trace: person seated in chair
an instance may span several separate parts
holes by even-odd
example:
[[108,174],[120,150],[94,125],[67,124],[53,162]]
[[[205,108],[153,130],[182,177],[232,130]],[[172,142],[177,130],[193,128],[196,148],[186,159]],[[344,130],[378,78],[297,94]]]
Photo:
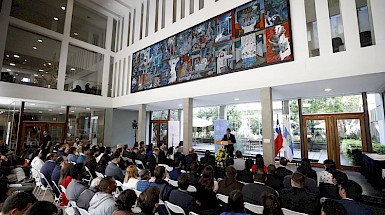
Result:
[[242,152],[238,150],[237,150],[235,154],[236,158],[235,160],[234,158],[234,167],[237,171],[241,171],[245,169],[245,160],[243,159]]
[[190,183],[190,180],[189,175],[184,173],[179,176],[178,181],[178,188],[180,189],[174,190],[172,191],[170,195],[169,202],[176,205],[180,206],[185,212],[187,215],[190,211],[197,212],[198,212],[198,206],[194,197],[188,194],[187,189]]
[[361,205],[357,202],[360,198],[362,194],[362,187],[356,182],[351,180],[347,180],[347,181],[342,182],[340,186],[339,193],[342,199],[341,200],[337,200],[337,202],[341,203],[345,208],[347,212],[347,214],[352,215],[366,215],[373,214],[373,212],[369,209],[364,206]]
[[186,163],[185,167],[186,171],[190,171],[190,167],[192,162],[196,162],[198,161],[198,157],[196,153],[195,154],[195,149],[191,147],[190,149],[189,147],[189,153],[186,157]]
[[217,193],[219,193],[227,196],[234,190],[242,190],[243,186],[243,184],[237,181],[236,180],[237,173],[236,172],[235,168],[232,166],[228,166],[226,169],[226,177],[221,181],[220,181],[218,186],[219,186]]
[[112,177],[104,177],[100,182],[99,186],[101,191],[96,193],[95,194],[92,198],[90,202],[89,208],[88,210],[90,214],[95,215],[104,215],[111,214],[116,210],[114,198],[112,194],[117,188],[116,182],[114,178]]
[[245,169],[237,172],[237,180],[242,182],[249,183],[253,183],[254,181],[253,176],[253,172],[252,174],[251,169],[254,164],[254,163],[251,159],[247,159],[245,162]]
[[262,193],[267,192],[276,196],[277,194],[274,189],[264,184],[266,178],[266,174],[263,169],[259,169],[254,173],[254,177],[255,183],[250,183],[245,185],[242,190],[244,201],[253,204],[258,205],[262,205],[261,197]]
[[86,184],[82,182],[82,180],[85,176],[86,175],[86,171],[82,163],[81,163],[73,166],[71,170],[72,179],[70,183],[67,187],[65,194],[68,200],[77,202],[80,195],[86,188],[87,190],[87,186]]
[[283,187],[283,184],[280,178],[276,176],[276,168],[273,164],[269,164],[271,165],[268,165],[267,172],[266,182],[265,183],[266,185],[271,187],[277,191],[280,192]]
[[280,160],[280,167],[279,165],[276,169],[276,176],[277,176],[282,179],[280,180],[283,181],[285,176],[288,175],[292,175],[293,173],[292,171],[286,168],[287,164],[288,164],[288,160],[284,157],[281,157]]
[[105,171],[105,175],[108,176],[114,177],[117,180],[123,183],[124,177],[122,170],[119,168],[118,164],[120,161],[120,156],[116,154],[113,154],[111,157],[111,161],[107,166]]
[[175,158],[173,162],[173,165],[174,169],[169,173],[169,177],[171,180],[175,180],[175,181],[179,179],[177,178],[181,175],[181,171],[182,163],[178,158]]
[[91,200],[95,194],[96,193],[100,191],[100,189],[99,185],[102,179],[101,177],[97,177],[92,180],[91,183],[90,187],[82,192],[79,197],[77,202],[77,206],[86,210],[88,210],[89,206]]

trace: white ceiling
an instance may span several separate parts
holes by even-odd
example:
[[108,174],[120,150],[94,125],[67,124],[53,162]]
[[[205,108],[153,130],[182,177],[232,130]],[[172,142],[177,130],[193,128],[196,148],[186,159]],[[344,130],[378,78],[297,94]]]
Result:
[[[308,98],[327,97],[347,95],[358,94],[365,92],[371,93],[378,92],[385,92],[385,72],[368,75],[356,76],[351,77],[334,79],[286,85],[272,87],[272,95],[274,101],[281,100],[291,100],[300,98],[304,99]],[[193,106],[198,107],[224,105],[238,104],[245,103],[260,102],[260,89],[254,89],[229,93],[201,96],[193,98]],[[147,104],[147,110],[152,111],[170,109],[183,109],[183,99],[179,99],[175,100],[172,100]],[[131,106],[121,107],[120,109],[138,110],[138,106]],[[333,91],[326,92],[323,90],[330,87]],[[234,100],[235,98],[239,98],[239,100]]]
[[106,15],[111,15],[117,18],[117,17],[121,17],[125,16],[128,12],[129,11],[133,9],[135,4],[136,5],[138,2],[142,2],[142,0],[77,0],[80,2]]

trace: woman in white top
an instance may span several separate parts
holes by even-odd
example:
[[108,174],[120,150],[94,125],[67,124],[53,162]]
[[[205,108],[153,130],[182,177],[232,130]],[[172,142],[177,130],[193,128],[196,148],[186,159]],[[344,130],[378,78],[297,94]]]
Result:
[[325,167],[325,171],[321,171],[319,175],[319,182],[322,183],[333,184],[333,180],[332,182],[333,177],[332,173],[337,170],[336,169],[335,162],[332,160],[325,160],[324,163]]
[[126,172],[123,185],[122,184],[123,190],[129,189],[133,189],[134,191],[137,187],[137,184],[139,180],[137,179],[138,171],[137,167],[134,165],[130,165],[126,170]]
[[[40,170],[44,164],[44,162],[41,158],[43,155],[42,151],[39,151],[37,155],[38,156],[35,156],[31,163],[32,168],[36,169],[39,173],[40,171]],[[39,177],[36,172],[32,172],[33,177],[35,178]]]

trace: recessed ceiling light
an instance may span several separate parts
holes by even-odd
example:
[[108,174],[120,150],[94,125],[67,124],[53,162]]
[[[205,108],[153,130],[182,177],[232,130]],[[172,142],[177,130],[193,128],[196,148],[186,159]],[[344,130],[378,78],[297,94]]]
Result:
[[20,74],[16,73],[15,75],[18,76]]
[[16,66],[16,64],[12,63],[8,64],[11,66]]
[[61,106],[62,109],[67,108],[65,106]]
[[183,105],[181,104],[177,105],[180,107]]
[[44,75],[40,75],[43,77],[44,77]]
[[34,106],[37,104],[32,103],[29,105]]
[[53,109],[49,109],[47,110],[51,112],[52,110]]
[[73,33],[75,34],[73,35],[78,36],[78,33],[76,32]]
[[13,70],[9,69],[6,69],[7,72],[11,72]]
[[61,6],[62,11],[63,10],[66,10],[66,7],[65,6]]
[[36,40],[40,43],[42,43],[44,41],[41,39]]
[[75,68],[71,68],[71,71],[75,71],[76,69]]
[[13,57],[18,58],[20,58],[20,56],[16,54],[14,54]]
[[332,91],[332,89],[330,88],[325,88],[324,91],[327,92]]
[[62,115],[64,113],[59,113],[59,115]]
[[44,66],[46,66],[45,62],[43,65]]
[[35,50],[37,50],[37,47],[35,46],[31,47]]
[[72,113],[76,112],[72,110],[71,113]]
[[88,108],[87,106],[86,110],[90,110],[89,106]]
[[49,61],[48,64],[49,65],[51,66],[52,65]]
[[238,101],[240,99],[238,98],[234,98],[235,101]]
[[30,79],[25,77],[24,78],[23,77],[21,81],[24,82],[30,82]]
[[39,72],[44,72],[44,70],[42,69],[40,69]]
[[34,74],[35,77],[38,77],[38,74]]
[[48,74],[50,72],[46,71],[45,73]]
[[42,111],[39,111],[39,113],[42,113]]
[[7,54],[6,57],[9,58],[11,56]]
[[56,21],[58,21],[60,19],[57,17],[52,18]]
[[25,62],[27,62],[27,59],[24,59]]

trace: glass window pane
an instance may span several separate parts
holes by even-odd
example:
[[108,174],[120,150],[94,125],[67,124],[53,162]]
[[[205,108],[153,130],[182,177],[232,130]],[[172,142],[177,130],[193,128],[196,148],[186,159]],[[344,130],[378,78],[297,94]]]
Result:
[[346,113],[359,112],[363,112],[362,99],[362,95],[351,95],[353,96],[332,97],[326,98],[304,99],[302,101],[303,114],[310,114],[331,113]]
[[114,58],[112,57],[110,57],[110,68],[109,72],[108,87],[108,97],[112,97],[113,85],[112,87],[113,72]]
[[306,123],[307,137],[306,135],[308,147],[308,158],[313,162],[319,163],[323,164],[324,160],[328,159],[327,148],[326,124],[326,120],[307,120]]
[[70,44],[68,54],[66,71],[65,90],[69,91],[85,93],[90,94],[101,95],[102,82],[103,66],[103,55],[99,53],[94,52],[71,45]]
[[182,111],[180,110],[170,110],[170,121],[179,121],[179,116],[178,118],[179,111]]
[[316,14],[315,7],[315,0],[309,0],[305,1],[305,9],[306,17],[307,31],[308,45],[309,53],[309,57],[319,56],[319,46],[318,31]]
[[360,35],[360,39],[361,47],[364,47],[374,45],[375,43],[374,39],[372,21],[370,11],[368,8],[367,0],[356,0],[356,5],[358,20],[359,31]]
[[344,51],[345,51],[345,43],[344,34],[343,23],[341,14],[340,9],[340,4],[339,0],[328,0],[329,14],[331,30],[333,53]]
[[344,166],[361,166],[362,162],[362,147],[361,128],[359,119],[345,119],[341,120],[337,120],[338,135],[339,139],[340,155],[340,164]]
[[383,98],[381,94],[367,94],[368,108],[369,112],[370,126],[371,135],[373,152],[378,153],[385,153],[385,126],[384,113]]
[[105,40],[107,21],[107,17],[95,11],[85,7],[81,5],[75,1],[74,5],[72,21],[71,32],[71,37],[101,47],[105,48]]
[[11,16],[42,27],[61,33],[63,33],[66,12],[67,0],[36,0],[32,1],[20,0],[12,0]]
[[116,40],[117,26],[117,22],[114,18],[113,22],[112,37],[111,47],[111,51],[117,52],[116,51]]
[[25,121],[35,121],[54,122],[65,122],[66,110],[66,106],[47,104],[29,102],[25,102],[25,106],[24,110],[23,119]]
[[50,88],[57,89],[57,80],[60,49],[61,44],[60,42],[38,34],[32,33],[9,25],[1,75],[1,81],[3,81],[20,84]]
[[154,111],[153,110],[151,119],[154,120],[167,120],[168,118],[168,110],[163,110],[161,111]]

